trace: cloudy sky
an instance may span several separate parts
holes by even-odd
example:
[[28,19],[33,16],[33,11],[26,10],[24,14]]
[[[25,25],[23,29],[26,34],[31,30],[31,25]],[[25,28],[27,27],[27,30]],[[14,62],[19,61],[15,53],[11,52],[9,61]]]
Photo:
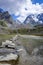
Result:
[[24,21],[26,17],[30,14],[38,14],[36,13],[40,14],[38,13],[43,13],[43,0],[0,0],[0,8],[3,8],[4,10],[8,10],[10,14],[15,14],[13,15],[17,16],[17,17],[22,23]]

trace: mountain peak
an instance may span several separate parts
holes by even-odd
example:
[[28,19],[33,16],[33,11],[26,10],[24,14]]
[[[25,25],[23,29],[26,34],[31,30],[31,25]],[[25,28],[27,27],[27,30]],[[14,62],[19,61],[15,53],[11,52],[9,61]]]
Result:
[[1,7],[0,9],[0,13],[4,12],[4,11]]
[[29,23],[33,25],[35,25],[43,23],[43,13],[39,14],[35,15],[37,14],[31,14],[28,16],[26,18],[24,22],[24,24],[29,24]]

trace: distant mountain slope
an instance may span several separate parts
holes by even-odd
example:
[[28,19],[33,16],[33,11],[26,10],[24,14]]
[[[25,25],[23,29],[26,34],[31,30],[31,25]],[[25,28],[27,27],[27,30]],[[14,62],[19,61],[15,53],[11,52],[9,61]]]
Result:
[[43,24],[43,13],[40,14],[39,13],[37,17],[40,22],[41,20]]
[[[31,14],[28,16],[27,17],[23,23],[20,22],[19,20],[16,19],[16,20],[13,19],[12,15],[10,15],[8,11],[4,11],[3,9],[0,8],[0,32],[4,33],[2,31],[4,31],[4,32],[7,31],[8,32],[8,30],[11,30],[12,31],[12,30],[17,30],[17,29],[34,29],[37,28],[37,26],[39,26],[40,25],[43,26],[43,13],[40,14],[37,14],[37,15],[36,14]],[[42,24],[42,25],[41,24]]]
[[34,27],[39,28],[43,28],[43,24],[38,24]]
[[4,11],[1,7],[0,9],[0,13],[4,12]]
[[39,24],[41,24],[42,23],[43,25],[43,13],[39,14],[35,15],[37,14],[31,14],[28,16],[27,17],[24,22],[24,24],[29,24],[29,23],[33,25],[33,26]]
[[8,21],[6,22],[12,24],[12,18],[8,11],[4,11],[6,12],[1,12],[0,15],[0,20],[3,20]]
[[[13,18],[9,13],[8,11],[4,11],[4,10],[0,8],[0,33],[5,33],[6,30],[7,32],[9,29],[12,30],[17,29],[20,24],[21,23],[17,20],[13,20]],[[3,32],[3,31],[4,31],[4,32]]]
[[4,22],[2,23],[6,23],[6,24],[10,29],[14,29],[21,24],[19,20],[14,20],[12,16],[13,15],[10,15],[8,11],[2,11],[4,10],[0,8],[0,21],[3,20]]

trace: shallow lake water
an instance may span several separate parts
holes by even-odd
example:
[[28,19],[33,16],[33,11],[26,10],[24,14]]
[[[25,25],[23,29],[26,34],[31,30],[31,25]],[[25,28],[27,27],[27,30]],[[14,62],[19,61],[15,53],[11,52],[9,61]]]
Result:
[[[15,42],[18,43],[16,42],[20,43],[20,45],[16,47],[21,48],[24,50],[20,52],[19,53],[20,57],[16,62],[13,60],[8,62],[4,61],[5,62],[0,62],[0,65],[43,65],[43,57],[37,56],[32,56],[28,54],[32,52],[29,51],[31,51],[36,47],[41,46],[39,45],[43,45],[43,37],[37,36],[23,36],[18,40]],[[7,55],[5,54],[3,53],[3,55]],[[1,57],[1,53],[0,55]],[[20,41],[21,42],[19,42],[19,41]],[[38,61],[38,62],[37,63],[37,61]]]

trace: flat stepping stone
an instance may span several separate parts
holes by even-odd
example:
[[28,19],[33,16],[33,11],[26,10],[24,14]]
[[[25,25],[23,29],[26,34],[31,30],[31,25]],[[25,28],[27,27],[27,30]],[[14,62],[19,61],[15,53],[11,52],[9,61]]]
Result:
[[13,60],[17,60],[18,56],[17,54],[13,54],[11,53],[5,56],[0,56],[0,61],[6,61]]

